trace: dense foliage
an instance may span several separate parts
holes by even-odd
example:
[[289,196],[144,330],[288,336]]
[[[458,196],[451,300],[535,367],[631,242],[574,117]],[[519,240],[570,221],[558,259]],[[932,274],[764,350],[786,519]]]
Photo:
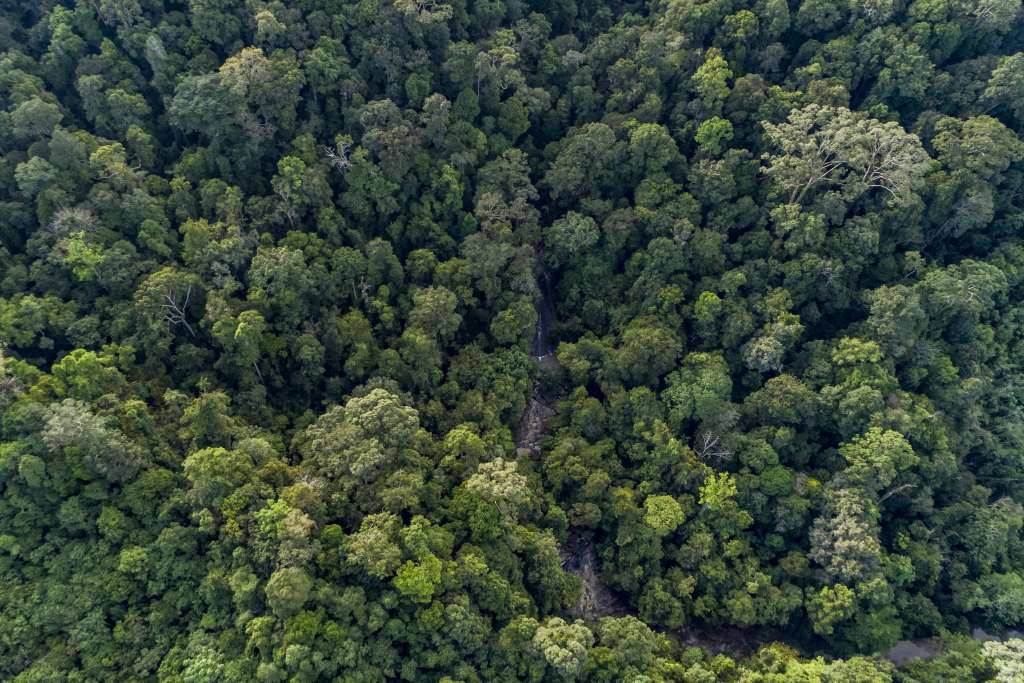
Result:
[[[1021,0],[270,0],[0,0],[0,662],[0,679],[20,681],[421,681],[780,682],[1021,680],[1024,643],[958,639],[974,625],[997,631],[1024,623],[1024,16]],[[879,657],[898,640],[942,635],[940,655],[897,667]],[[554,409],[535,445],[517,440],[519,425],[543,401]],[[686,646],[714,628],[732,636],[732,656]]]

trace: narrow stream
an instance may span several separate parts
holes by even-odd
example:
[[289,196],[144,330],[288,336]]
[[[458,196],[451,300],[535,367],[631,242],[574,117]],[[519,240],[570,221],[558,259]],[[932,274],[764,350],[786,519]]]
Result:
[[550,275],[544,271],[537,279],[537,284],[539,295],[535,303],[538,316],[538,321],[531,349],[531,354],[534,360],[540,361],[554,354],[554,349],[551,339],[551,329],[556,317],[551,292]]
[[[941,645],[936,639],[930,638],[906,640],[899,641],[885,653],[885,658],[897,665],[916,659],[930,659],[941,653]],[[979,627],[974,627],[971,632],[971,637],[977,641],[1005,640],[1017,638],[1024,638],[1024,632],[1017,630],[1009,630],[1000,635],[991,634]]]
[[[806,650],[798,644],[787,639],[783,631],[767,627],[742,628],[738,627],[691,624],[688,628],[674,633],[683,644],[700,647],[714,654],[724,653],[734,658],[743,658],[754,654],[760,647],[775,642],[786,644],[808,656],[827,654],[814,649]],[[898,666],[917,659],[930,659],[942,653],[942,643],[936,638],[901,639],[880,656]],[[1017,630],[1009,630],[999,635],[990,633],[976,626],[969,635],[977,641],[1005,640],[1015,638],[1024,638],[1024,632]]]
[[[584,591],[579,604],[571,611],[574,616],[589,619],[629,613],[624,603],[602,585],[597,558],[591,543],[577,537],[563,552],[566,570],[581,576]],[[761,646],[774,642],[781,642],[802,649],[787,639],[782,631],[771,628],[747,628],[693,624],[685,630],[673,633],[686,645],[697,646],[714,653],[724,653],[736,658],[750,657]],[[535,378],[527,408],[514,435],[518,453],[523,456],[534,455],[538,452],[540,440],[546,435],[547,421],[555,413],[552,404],[555,397],[544,395],[539,378]],[[558,366],[551,335],[556,319],[549,273],[543,272],[537,279],[538,294],[535,303],[538,319],[530,351],[532,361],[539,368]],[[941,653],[941,643],[934,638],[900,640],[882,655],[896,666],[916,659],[929,659]],[[1001,635],[993,635],[976,626],[971,633],[973,639],[983,641],[1024,637],[1024,632],[1011,630]]]
[[[514,434],[517,451],[521,454],[537,453],[540,441],[546,433],[547,420],[554,414],[551,397],[544,395],[539,378],[535,377],[528,406]],[[555,319],[555,311],[551,297],[550,276],[545,272],[540,275],[537,280],[538,295],[535,300],[535,307],[538,315],[538,319],[531,347],[531,360],[540,369],[557,365],[551,335],[551,329]]]

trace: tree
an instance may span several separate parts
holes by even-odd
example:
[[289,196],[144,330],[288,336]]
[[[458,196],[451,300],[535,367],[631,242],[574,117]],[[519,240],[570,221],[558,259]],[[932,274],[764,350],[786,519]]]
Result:
[[879,662],[876,658],[860,657],[853,657],[849,659],[830,662],[825,667],[822,680],[832,683],[853,683],[858,680],[867,683],[891,683],[893,679],[893,666],[888,662]]
[[779,151],[767,155],[765,173],[787,197],[787,203],[803,203],[811,191],[820,187],[837,189],[849,203],[874,190],[882,190],[893,204],[909,203],[930,166],[928,156],[916,135],[905,132],[896,122],[885,123],[841,107],[828,107],[812,104],[792,111],[782,124],[763,123],[767,140]]
[[878,539],[878,526],[879,512],[876,504],[860,490],[853,488],[837,488],[830,490],[821,516],[816,519],[810,531],[810,559],[821,565],[832,579],[847,585],[855,585],[878,576],[882,568],[883,550]]
[[190,443],[191,449],[196,450],[212,446],[227,446],[231,444],[238,429],[238,423],[231,417],[230,398],[225,393],[217,391],[204,391],[186,406],[181,413],[179,437]]
[[57,105],[36,97],[24,101],[11,112],[11,122],[13,133],[23,139],[33,140],[51,135],[63,118],[63,114]]
[[669,534],[685,521],[685,514],[682,507],[673,497],[664,495],[648,496],[644,503],[644,522],[655,531],[658,536],[664,536]]
[[830,587],[826,586],[816,591],[809,591],[806,600],[806,608],[812,623],[812,627],[815,633],[825,636],[831,635],[834,631],[836,624],[845,620],[853,615],[857,607],[856,593],[840,582]]
[[782,370],[785,353],[785,349],[781,341],[774,336],[757,336],[743,346],[743,356],[745,364],[751,369],[761,373],[766,373],[771,371],[778,372]]
[[1018,124],[1024,123],[1024,52],[1019,52],[1015,54],[1002,57],[991,73],[990,78],[983,94],[985,100],[995,105],[1005,107],[1017,120]]
[[1024,640],[1018,639],[1009,639],[1004,642],[998,641],[988,641],[983,644],[982,651],[985,658],[991,661],[996,671],[996,680],[1000,683],[1010,683],[1024,676]]
[[285,567],[274,572],[266,583],[265,590],[269,606],[278,617],[283,619],[297,614],[309,598],[313,585],[313,581],[303,569],[296,567]]
[[78,400],[89,403],[96,402],[106,396],[122,395],[126,388],[125,378],[117,367],[117,359],[114,354],[108,351],[99,354],[81,349],[76,349],[51,366],[52,391],[59,396]]
[[516,462],[497,458],[490,462],[481,463],[474,474],[467,479],[465,485],[468,490],[497,507],[503,518],[511,522],[515,522],[521,509],[528,501],[530,497],[529,483],[526,477],[518,472]]
[[380,497],[389,476],[406,465],[420,466],[417,448],[420,441],[418,411],[405,405],[397,395],[383,388],[374,388],[366,394],[349,399],[345,405],[332,407],[306,429],[298,442],[304,457],[300,467],[311,476],[324,479],[330,486],[328,490],[335,506],[347,511],[353,506],[364,513],[380,509]]
[[458,303],[455,295],[449,290],[443,287],[429,287],[413,292],[413,299],[414,306],[409,315],[409,322],[411,326],[421,329],[433,336],[446,340],[451,338],[458,330],[462,318],[456,311]]
[[[623,617],[603,617],[597,625],[597,646],[591,650],[592,658],[588,658],[586,669],[592,675],[606,677],[600,680],[613,680],[615,676],[622,677],[628,676],[632,672],[640,672],[652,675],[667,666],[668,660],[664,656],[669,649],[666,637],[654,631],[638,618],[631,616]],[[605,652],[612,654],[611,658],[604,657]]]
[[179,330],[191,337],[195,337],[204,299],[203,293],[199,279],[190,273],[180,271],[168,266],[151,274],[137,288],[134,295],[135,310],[140,319],[140,325],[147,335],[157,334],[159,330],[175,331]]
[[171,123],[187,134],[201,133],[213,142],[217,142],[231,134],[233,128],[235,107],[217,74],[203,74],[184,78],[177,84],[175,95],[168,108],[168,116]]
[[983,603],[986,616],[993,624],[1002,625],[1018,624],[1024,617],[1024,578],[1017,572],[987,574],[981,582],[981,588],[985,597]]
[[43,157],[36,156],[17,165],[14,176],[19,190],[30,199],[36,197],[57,178],[57,169]]
[[629,386],[656,385],[660,377],[674,367],[676,359],[682,349],[681,341],[672,331],[652,319],[635,318],[621,334],[620,343],[612,355],[610,366],[607,371],[609,378],[619,379]]
[[718,510],[727,506],[735,497],[737,492],[734,476],[724,472],[716,473],[710,472],[701,487],[698,501],[700,505],[712,510]]
[[600,233],[596,223],[591,217],[574,212],[569,212],[565,217],[555,221],[545,233],[545,238],[552,260],[556,266],[579,257],[589,249],[597,244],[600,238]]
[[283,247],[258,250],[249,269],[249,299],[264,307],[267,318],[276,322],[278,327],[284,329],[294,329],[307,316],[313,296],[315,284],[301,251]]
[[702,422],[711,420],[727,411],[729,400],[732,394],[732,379],[729,373],[729,368],[721,354],[717,353],[696,352],[687,354],[680,369],[670,374],[666,379],[668,387],[662,394],[663,399],[668,403],[671,416],[677,421],[694,420]]
[[290,130],[294,124],[303,78],[294,57],[284,51],[276,51],[269,57],[259,47],[245,47],[225,61],[218,70],[216,84],[230,94],[235,120],[252,142],[259,144],[271,138],[279,130]]
[[925,333],[928,323],[928,317],[922,307],[920,294],[915,290],[904,285],[880,287],[871,294],[871,310],[867,323],[871,336],[889,356],[899,359],[904,358],[913,351],[919,338]]
[[555,199],[577,199],[599,190],[612,172],[617,155],[615,133],[605,124],[593,123],[584,126],[568,138],[542,180],[542,184],[549,189]]
[[189,455],[183,463],[183,471],[192,486],[189,497],[196,506],[214,509],[218,508],[227,496],[250,480],[255,464],[244,450],[229,451],[221,447],[212,447],[199,450]]
[[660,125],[650,123],[638,124],[630,130],[628,142],[628,150],[630,163],[634,171],[640,179],[658,176],[665,173],[668,167],[675,165],[679,160],[679,153],[675,142],[665,127]]
[[539,626],[532,639],[533,646],[544,658],[560,677],[569,680],[574,680],[587,661],[588,649],[593,645],[594,637],[591,631],[580,621],[570,624],[558,617],[551,617],[543,625]]
[[105,420],[91,411],[84,403],[73,399],[66,399],[49,407],[41,434],[43,444],[54,454],[62,452],[72,463],[78,461],[94,474],[102,477],[114,483],[122,483],[133,479],[144,464],[143,456],[138,446],[130,441],[119,431],[109,426]]
[[848,466],[844,473],[850,480],[870,490],[878,492],[887,487],[894,481],[899,472],[907,469],[917,463],[918,458],[909,443],[899,434],[890,430],[872,428],[865,434],[855,437],[853,441],[840,447],[839,452],[847,462]]
[[936,123],[932,144],[939,154],[938,159],[943,165],[952,169],[961,169],[971,176],[981,180],[990,181],[1004,172],[1011,163],[1024,157],[1024,143],[998,120],[988,116],[980,116],[962,120],[944,117]]
[[364,516],[358,531],[345,539],[345,546],[348,562],[358,566],[371,576],[380,580],[385,580],[391,577],[400,565],[402,552],[398,544],[398,533],[401,523],[397,516],[387,512]]
[[971,14],[982,29],[1001,33],[1006,31],[1020,16],[1022,10],[1018,3],[1005,0],[979,0],[976,4],[972,5]]
[[400,181],[412,166],[418,144],[418,136],[411,124],[404,116],[401,110],[390,100],[377,100],[367,103],[360,111],[360,123],[365,131],[362,138],[362,145],[378,159],[381,169],[387,178],[393,181]]
[[428,555],[418,562],[407,561],[398,569],[393,581],[395,587],[401,595],[416,603],[429,604],[441,581],[442,563],[438,558],[432,555]]
[[968,563],[977,573],[988,574],[1003,561],[1008,550],[1013,546],[1014,540],[1024,525],[1024,511],[1016,501],[1003,497],[989,504],[977,507],[966,521],[964,535],[964,543],[968,550]]
[[716,48],[711,48],[706,54],[703,63],[695,72],[692,78],[693,89],[699,99],[697,103],[701,110],[707,114],[707,119],[720,113],[722,107],[729,94],[728,81],[733,77],[733,73],[721,51]]
[[230,343],[236,356],[237,362],[240,367],[252,367],[258,376],[262,377],[259,367],[259,361],[262,355],[265,342],[266,322],[262,315],[256,311],[248,310],[240,313],[234,330],[229,332],[230,336]]
[[696,132],[694,138],[701,153],[711,156],[718,156],[723,150],[723,146],[731,142],[734,136],[733,125],[727,120],[715,116],[701,123]]
[[490,331],[495,340],[500,344],[512,346],[522,345],[528,343],[534,335],[539,318],[534,302],[526,297],[519,297],[505,309],[499,312],[491,322]]
[[479,51],[476,55],[474,62],[474,66],[476,78],[476,94],[479,99],[481,95],[481,86],[485,82],[499,93],[522,82],[523,78],[516,67],[518,63],[519,56],[515,46],[515,37],[512,31],[504,29],[495,32],[490,41],[491,45],[488,49]]

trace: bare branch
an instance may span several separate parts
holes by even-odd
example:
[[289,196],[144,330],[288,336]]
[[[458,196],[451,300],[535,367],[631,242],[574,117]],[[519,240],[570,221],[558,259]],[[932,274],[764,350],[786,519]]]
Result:
[[722,442],[721,436],[711,430],[703,432],[694,450],[700,459],[707,462],[713,462],[721,464],[727,461],[732,457],[732,453]]
[[196,333],[185,317],[193,285],[189,285],[186,291],[184,303],[179,305],[174,293],[170,291],[163,293],[167,303],[161,304],[163,311],[162,319],[170,326],[181,324],[187,329],[191,336],[195,337]]
[[321,151],[327,159],[329,165],[343,173],[351,166],[351,162],[349,158],[349,154],[351,147],[351,142],[347,141],[341,141],[333,146],[322,146]]
[[906,483],[892,488],[879,499],[879,503],[881,504],[894,495],[898,495],[906,491],[916,488],[915,484]]

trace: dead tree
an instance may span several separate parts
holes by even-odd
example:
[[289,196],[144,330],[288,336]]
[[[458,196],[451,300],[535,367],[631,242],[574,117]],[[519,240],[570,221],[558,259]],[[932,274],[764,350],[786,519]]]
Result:
[[879,504],[883,503],[891,497],[916,488],[916,484],[906,483],[901,485],[895,486],[879,498]]
[[329,165],[343,173],[351,166],[351,162],[349,158],[349,154],[351,147],[351,141],[345,140],[340,140],[336,145],[330,146],[322,146],[321,151],[326,158]]
[[186,312],[188,307],[192,289],[190,284],[186,291],[184,301],[181,305],[178,304],[176,294],[172,291],[164,292],[164,299],[167,301],[161,305],[162,313],[162,319],[170,326],[181,324],[188,330],[191,336],[195,337],[196,333],[186,318]]
[[22,388],[20,381],[17,377],[7,372],[5,354],[6,346],[0,341],[0,406],[4,406],[9,400],[13,400],[15,396]]
[[728,449],[722,441],[721,436],[715,432],[708,430],[701,435],[694,449],[699,458],[703,461],[721,464],[727,461],[732,456],[732,452]]

